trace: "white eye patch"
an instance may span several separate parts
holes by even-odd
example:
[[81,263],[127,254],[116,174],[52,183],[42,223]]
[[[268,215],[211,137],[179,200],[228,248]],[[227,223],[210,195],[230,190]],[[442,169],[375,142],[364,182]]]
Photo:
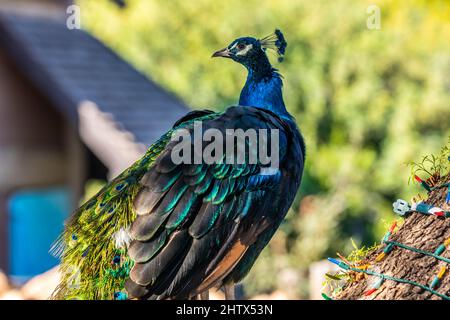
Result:
[[245,55],[253,48],[253,44],[247,44],[245,48],[236,53],[236,55]]
[[229,50],[233,50],[237,45],[239,43],[234,43],[232,47],[229,48]]

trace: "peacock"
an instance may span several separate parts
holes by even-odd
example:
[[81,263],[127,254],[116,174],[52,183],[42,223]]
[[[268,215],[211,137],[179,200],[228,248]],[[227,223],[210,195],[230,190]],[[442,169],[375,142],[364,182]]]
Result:
[[[234,299],[234,286],[247,275],[259,255],[279,227],[292,203],[300,185],[305,159],[305,143],[293,117],[286,110],[282,94],[282,76],[270,63],[267,54],[271,49],[282,62],[287,45],[284,35],[278,29],[266,38],[240,37],[211,56],[230,59],[244,66],[249,71],[237,105],[228,107],[223,113],[206,110],[191,111],[179,120],[146,151],[145,155],[102,188],[97,194],[77,209],[65,223],[64,230],[51,250],[60,260],[61,281],[52,295],[52,299],[113,299],[117,300],[136,299],[158,300],[165,299],[205,299],[210,288],[224,288],[227,299]],[[173,154],[180,145],[180,140],[174,139],[175,133],[193,134],[199,124],[203,130],[212,129],[225,136],[232,130],[254,130],[258,132],[277,132],[277,143],[272,148],[272,139],[258,138],[258,145],[271,144],[270,152],[278,152],[278,165],[274,166],[259,158],[249,161],[257,148],[244,138],[233,150],[241,149],[244,161],[231,161],[223,155],[212,153],[219,161],[194,161],[188,151],[196,152],[194,138],[186,138],[188,148],[179,153],[192,160],[181,162],[174,160]]]

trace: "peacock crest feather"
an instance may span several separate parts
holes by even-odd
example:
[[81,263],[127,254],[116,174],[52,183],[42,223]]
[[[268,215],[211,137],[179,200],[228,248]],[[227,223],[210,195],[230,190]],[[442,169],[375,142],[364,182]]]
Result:
[[287,45],[287,43],[282,32],[278,29],[276,29],[273,33],[259,40],[260,44],[263,49],[269,49],[273,50],[277,53],[278,57],[278,61],[281,62],[284,60],[284,56]]

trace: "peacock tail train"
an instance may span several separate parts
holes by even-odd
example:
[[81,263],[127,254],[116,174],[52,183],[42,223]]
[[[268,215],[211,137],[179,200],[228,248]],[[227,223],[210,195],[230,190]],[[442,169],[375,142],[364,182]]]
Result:
[[66,223],[64,230],[50,250],[53,255],[61,259],[59,270],[61,276],[60,283],[50,298],[60,300],[64,299],[97,300],[123,300],[128,298],[124,288],[124,284],[134,263],[127,254],[127,247],[130,241],[127,230],[136,217],[136,213],[133,205],[135,197],[143,187],[139,182],[152,166],[155,161],[170,140],[174,131],[192,124],[196,120],[208,120],[217,114],[208,112],[206,116],[191,118],[189,115],[177,122],[172,129],[165,134],[148,149],[144,156],[101,189],[97,194],[75,211]]

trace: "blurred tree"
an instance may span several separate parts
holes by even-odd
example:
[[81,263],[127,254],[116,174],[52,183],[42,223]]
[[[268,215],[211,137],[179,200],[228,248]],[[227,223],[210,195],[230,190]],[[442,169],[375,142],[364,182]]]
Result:
[[[210,54],[240,35],[266,36],[277,26],[285,33],[288,43],[286,59],[282,64],[274,63],[285,77],[285,100],[289,109],[296,117],[307,142],[306,172],[299,198],[281,229],[248,278],[246,288],[250,293],[274,290],[279,284],[278,277],[266,277],[269,269],[271,275],[277,275],[281,269],[294,268],[302,276],[307,265],[337,251],[351,251],[350,236],[358,243],[371,244],[384,233],[385,220],[392,220],[391,205],[396,196],[411,197],[417,189],[405,187],[406,181],[398,177],[408,177],[406,162],[439,149],[449,134],[450,104],[450,3],[446,1],[406,0],[375,0],[381,11],[381,30],[368,30],[366,22],[369,16],[365,9],[375,1],[356,1],[346,0],[328,1],[248,0],[211,1],[155,0],[151,1],[129,0],[122,10],[108,0],[80,0],[84,26],[150,77],[176,94],[193,107],[219,109],[235,103],[245,79],[245,72],[227,61],[211,61]],[[299,287],[299,298],[307,295],[307,289]]]

